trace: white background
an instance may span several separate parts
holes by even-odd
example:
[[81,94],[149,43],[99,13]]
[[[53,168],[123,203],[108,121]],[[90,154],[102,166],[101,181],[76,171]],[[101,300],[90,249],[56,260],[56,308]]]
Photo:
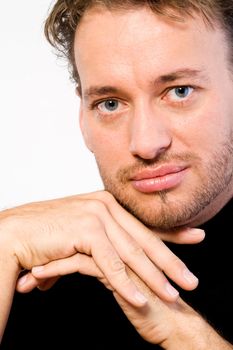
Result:
[[8,1],[0,0],[0,159],[0,210],[27,202],[55,198],[97,190],[103,188],[93,155],[86,149],[79,128],[78,117],[79,101],[74,92],[75,86],[70,80],[65,60],[58,60],[43,35],[43,24],[51,4],[51,0],[36,0]]

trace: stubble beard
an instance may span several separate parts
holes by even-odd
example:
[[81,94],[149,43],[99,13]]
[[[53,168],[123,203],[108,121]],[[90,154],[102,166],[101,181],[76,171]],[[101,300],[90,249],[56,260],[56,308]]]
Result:
[[[110,192],[123,207],[148,227],[153,227],[159,230],[164,231],[171,230],[190,222],[217,198],[233,181],[233,136],[232,134],[230,140],[211,155],[209,161],[203,166],[200,159],[192,155],[175,155],[171,156],[163,155],[154,161],[150,161],[150,166],[155,167],[166,162],[173,161],[195,161],[200,167],[196,166],[199,181],[193,188],[189,188],[189,192],[181,199],[178,193],[175,199],[171,199],[172,195],[172,190],[168,190],[157,192],[150,194],[146,194],[147,197],[152,199],[144,201],[131,190],[126,189],[128,186],[132,186],[129,181],[130,174],[137,169],[140,170],[148,167],[148,161],[140,159],[134,166],[119,170],[115,178],[111,178],[108,173],[107,169],[103,169],[97,159],[97,165],[106,190]],[[150,201],[152,205],[149,205]]]

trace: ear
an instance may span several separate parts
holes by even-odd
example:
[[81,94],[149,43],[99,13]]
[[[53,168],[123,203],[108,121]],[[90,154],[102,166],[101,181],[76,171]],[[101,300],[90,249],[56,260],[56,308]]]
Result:
[[84,118],[84,113],[83,102],[82,97],[80,97],[79,93],[77,93],[80,98],[79,118],[79,123],[81,132],[85,143],[88,149],[93,153],[91,144],[90,140],[90,136],[88,132],[88,127],[86,122]]

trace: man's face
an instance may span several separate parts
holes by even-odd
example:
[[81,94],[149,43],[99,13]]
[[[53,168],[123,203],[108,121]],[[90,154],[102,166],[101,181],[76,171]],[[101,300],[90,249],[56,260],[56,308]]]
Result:
[[188,18],[183,22],[176,22],[154,14],[148,9],[143,7],[134,10],[124,11],[110,11],[99,8],[93,8],[86,13],[77,31],[75,41],[75,56],[82,87],[82,92],[80,116],[81,127],[86,143],[95,156],[106,190],[110,191],[121,204],[147,225],[167,229],[186,224],[190,226],[201,222],[218,210],[218,207],[232,197],[233,175],[233,85],[229,67],[227,45],[221,29],[208,27],[200,17]]

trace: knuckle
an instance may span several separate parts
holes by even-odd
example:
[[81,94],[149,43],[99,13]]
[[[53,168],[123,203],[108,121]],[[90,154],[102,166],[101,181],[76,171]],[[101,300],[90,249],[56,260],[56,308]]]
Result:
[[111,274],[112,276],[119,275],[125,273],[126,269],[125,271],[125,266],[123,262],[121,260],[117,259],[112,259],[114,260],[111,260],[109,265],[111,270]]
[[104,226],[100,218],[92,214],[88,213],[89,214],[86,214],[82,221],[82,230],[87,233],[86,238],[87,241],[89,237],[92,240],[98,239],[102,234],[104,230]]
[[85,201],[84,206],[87,211],[96,214],[98,214],[106,210],[105,204],[99,200],[97,199],[93,199]]
[[143,250],[136,242],[132,241],[131,243],[128,251],[130,256],[132,256],[136,257],[144,255],[144,251]]

